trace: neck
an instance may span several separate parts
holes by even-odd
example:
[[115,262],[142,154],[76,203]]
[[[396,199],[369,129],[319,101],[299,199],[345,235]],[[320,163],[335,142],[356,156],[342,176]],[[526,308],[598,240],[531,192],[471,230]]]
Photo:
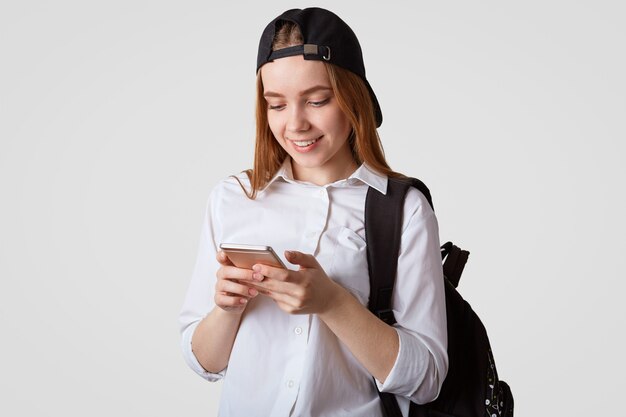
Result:
[[325,169],[322,167],[309,168],[300,166],[296,164],[291,159],[292,169],[294,180],[309,182],[313,184],[321,186],[335,182],[342,179],[348,178],[358,167],[356,163],[352,158],[350,162],[342,166],[338,167],[338,169]]

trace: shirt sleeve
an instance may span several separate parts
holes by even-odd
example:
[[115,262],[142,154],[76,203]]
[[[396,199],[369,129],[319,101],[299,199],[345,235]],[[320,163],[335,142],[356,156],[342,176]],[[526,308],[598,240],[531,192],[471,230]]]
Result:
[[215,237],[219,230],[219,224],[214,217],[216,201],[219,201],[217,186],[210,196],[208,200],[202,225],[196,262],[192,274],[191,279],[179,317],[182,353],[187,365],[199,375],[210,381],[222,379],[225,374],[225,369],[218,373],[207,372],[199,363],[192,350],[191,342],[194,331],[199,323],[214,307],[214,292],[216,280],[216,274],[219,264],[216,259],[217,247]]
[[447,342],[447,328],[445,302],[445,292],[441,259],[438,225],[434,212],[421,192],[412,188],[407,195],[405,201],[403,226],[396,281],[392,298],[392,309],[397,322],[394,326],[399,336],[400,346],[398,355],[391,371],[384,383],[376,381],[380,391],[392,393],[406,397],[415,402],[422,404],[432,401],[437,398],[448,369]]

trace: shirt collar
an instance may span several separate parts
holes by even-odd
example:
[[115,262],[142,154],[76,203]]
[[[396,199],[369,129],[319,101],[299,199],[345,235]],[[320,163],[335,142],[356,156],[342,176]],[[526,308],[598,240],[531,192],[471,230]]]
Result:
[[[364,183],[380,192],[384,195],[386,194],[388,177],[383,174],[381,174],[369,167],[366,163],[362,163],[347,179],[350,183],[358,180]],[[281,179],[288,182],[295,183],[296,181],[293,176],[291,161],[291,157],[287,156],[276,173],[268,183],[264,189],[264,190],[271,186],[276,180]]]
[[281,179],[288,182],[295,182],[292,169],[291,162],[291,157],[287,156],[278,170],[274,176],[270,180],[267,184],[266,188],[273,184],[276,180]]
[[362,163],[349,178],[350,179],[357,179],[371,187],[375,189],[384,195],[386,194],[387,188],[388,177],[386,175],[379,173],[371,168],[365,163]]

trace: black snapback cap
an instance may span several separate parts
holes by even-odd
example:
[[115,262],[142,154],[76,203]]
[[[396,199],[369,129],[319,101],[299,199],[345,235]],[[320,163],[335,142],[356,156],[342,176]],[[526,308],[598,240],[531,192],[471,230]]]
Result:
[[[382,124],[382,113],[377,99],[366,77],[361,47],[355,34],[352,30],[343,20],[333,13],[324,9],[315,7],[303,9],[293,9],[286,11],[269,23],[263,32],[259,44],[257,60],[257,72],[264,64],[283,57],[298,55],[303,55],[305,60],[319,60],[329,62],[353,72],[362,78],[370,94],[373,104],[377,127]],[[288,21],[296,24],[302,33],[304,44],[272,51],[272,45],[276,30],[280,28],[281,21]]]

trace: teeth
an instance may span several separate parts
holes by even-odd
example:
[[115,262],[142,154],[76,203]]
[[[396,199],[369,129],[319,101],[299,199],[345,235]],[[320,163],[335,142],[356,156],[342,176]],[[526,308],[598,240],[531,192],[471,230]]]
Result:
[[316,142],[319,139],[312,139],[314,140],[302,141],[294,141],[295,145],[301,147],[305,147],[310,145]]

